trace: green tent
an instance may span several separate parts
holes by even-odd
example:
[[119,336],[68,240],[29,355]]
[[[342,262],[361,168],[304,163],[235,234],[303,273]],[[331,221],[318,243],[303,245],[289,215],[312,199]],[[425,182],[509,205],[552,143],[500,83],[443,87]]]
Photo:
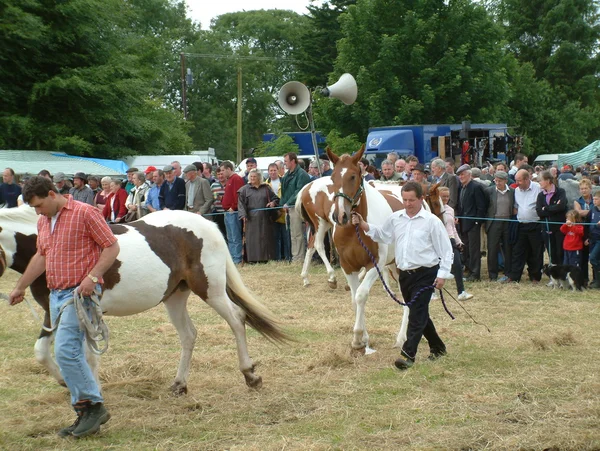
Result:
[[587,146],[579,151],[573,153],[565,154],[559,154],[557,162],[559,168],[567,164],[571,164],[575,168],[584,164],[592,161],[600,157],[600,140],[597,140]]

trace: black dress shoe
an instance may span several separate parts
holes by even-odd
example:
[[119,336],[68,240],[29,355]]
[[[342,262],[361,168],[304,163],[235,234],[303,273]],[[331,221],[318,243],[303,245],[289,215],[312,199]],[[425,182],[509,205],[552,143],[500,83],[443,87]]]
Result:
[[406,357],[400,357],[395,361],[395,365],[397,369],[402,370],[406,370],[410,368],[414,365],[414,360],[405,358]]
[[428,356],[428,360],[433,361],[434,361],[442,357],[447,355],[447,351],[445,350],[441,350],[439,351],[431,351],[430,355]]
[[465,281],[468,282],[477,282],[481,280],[479,277],[476,277],[472,275],[471,275],[467,277],[466,277]]

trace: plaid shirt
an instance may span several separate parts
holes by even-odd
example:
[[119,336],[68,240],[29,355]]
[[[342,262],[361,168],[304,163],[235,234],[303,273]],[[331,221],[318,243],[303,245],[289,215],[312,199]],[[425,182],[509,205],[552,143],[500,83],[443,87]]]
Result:
[[103,249],[114,244],[117,240],[99,211],[90,205],[74,201],[71,196],[66,196],[68,200],[67,204],[61,209],[53,231],[51,233],[51,219],[45,216],[41,216],[38,221],[38,235],[37,246],[39,254],[46,257],[46,270],[47,284],[50,289],[64,289],[77,286],[90,272],[98,261]]

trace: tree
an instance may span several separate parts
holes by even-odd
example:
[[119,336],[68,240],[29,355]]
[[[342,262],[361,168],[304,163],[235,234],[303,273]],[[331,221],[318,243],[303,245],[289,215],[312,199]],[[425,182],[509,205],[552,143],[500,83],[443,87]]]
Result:
[[274,100],[281,86],[292,78],[294,73],[290,59],[297,44],[300,31],[307,19],[291,11],[273,10],[261,10],[232,13],[220,16],[211,24],[211,30],[200,33],[199,38],[188,50],[187,64],[193,71],[197,81],[188,91],[189,119],[193,123],[192,136],[195,144],[202,147],[210,146],[217,149],[221,158],[235,158],[238,67],[242,71],[243,121],[242,148],[257,147],[279,113]]
[[299,148],[297,144],[295,144],[293,138],[288,135],[284,134],[279,136],[273,141],[264,141],[260,143],[256,149],[255,154],[257,156],[281,156],[287,153],[292,152],[297,153],[299,152]]
[[507,116],[506,102],[509,94],[504,54],[501,45],[502,32],[483,7],[468,0],[453,0],[447,3],[437,0],[411,1],[359,0],[340,17],[343,38],[338,42],[338,52],[333,79],[337,79],[343,72],[351,72],[357,80],[359,91],[357,102],[350,107],[328,99],[315,101],[317,122],[326,130],[337,129],[343,136],[355,133],[362,139],[366,138],[368,127],[399,124],[454,123],[466,119],[476,122],[495,122]]
[[0,59],[0,91],[7,100],[0,114],[0,134],[2,147],[61,150],[74,154],[111,158],[140,153],[157,153],[186,152],[192,149],[181,113],[172,110],[163,94],[168,71],[169,54],[179,38],[194,29],[185,16],[185,3],[172,4],[167,0],[134,0],[126,3],[119,0],[69,0],[56,4],[33,0],[20,1],[0,0],[0,45],[3,50]]

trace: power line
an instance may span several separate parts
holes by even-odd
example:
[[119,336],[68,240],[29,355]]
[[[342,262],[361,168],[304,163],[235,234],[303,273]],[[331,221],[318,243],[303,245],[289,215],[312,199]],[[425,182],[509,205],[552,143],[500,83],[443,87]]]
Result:
[[277,61],[294,62],[298,61],[292,58],[278,57],[271,57],[249,56],[244,56],[230,55],[222,54],[224,55],[214,54],[192,53],[182,53],[185,57],[200,58],[225,59],[242,60],[265,61]]

